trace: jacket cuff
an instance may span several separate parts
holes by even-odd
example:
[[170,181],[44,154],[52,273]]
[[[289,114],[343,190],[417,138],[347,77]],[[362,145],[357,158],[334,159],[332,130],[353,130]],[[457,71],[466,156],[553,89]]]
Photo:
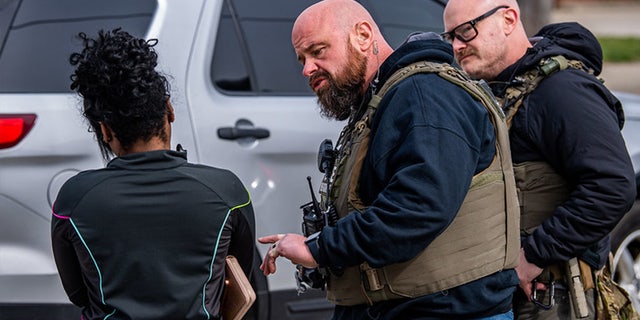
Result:
[[319,242],[321,237],[320,238],[321,233],[317,233],[310,236],[309,236],[305,242],[309,249],[314,259],[319,265],[323,265],[323,259],[321,259],[320,246]]
[[532,247],[525,243],[523,243],[524,255],[526,259],[529,263],[535,264],[538,267],[543,269],[548,266],[539,257],[535,255],[535,250],[532,249]]

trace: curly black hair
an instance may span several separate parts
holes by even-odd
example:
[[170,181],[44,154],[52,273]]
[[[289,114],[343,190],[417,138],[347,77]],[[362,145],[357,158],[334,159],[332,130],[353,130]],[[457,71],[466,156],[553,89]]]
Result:
[[83,99],[83,113],[96,135],[103,157],[107,160],[114,155],[108,144],[103,141],[100,123],[109,126],[125,151],[139,140],[148,141],[153,137],[158,136],[165,141],[169,139],[164,131],[168,113],[169,85],[167,79],[154,69],[157,65],[157,54],[153,48],[157,43],[157,39],[148,40],[137,38],[118,28],[110,31],[100,30],[96,39],[89,38],[83,31],[77,35],[83,42],[84,50],[70,55],[70,64],[77,67],[71,77],[71,89],[76,91]]

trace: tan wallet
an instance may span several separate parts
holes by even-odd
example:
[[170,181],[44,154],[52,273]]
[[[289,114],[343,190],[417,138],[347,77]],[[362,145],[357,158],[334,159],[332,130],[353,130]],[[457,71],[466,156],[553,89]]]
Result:
[[245,315],[256,299],[256,294],[237,260],[234,256],[230,255],[226,257],[225,286],[220,310],[224,320],[240,320]]

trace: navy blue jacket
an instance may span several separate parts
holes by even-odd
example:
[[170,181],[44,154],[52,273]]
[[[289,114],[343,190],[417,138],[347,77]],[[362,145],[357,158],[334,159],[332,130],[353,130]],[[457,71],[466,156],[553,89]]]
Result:
[[[576,256],[582,256],[594,267],[602,267],[610,248],[608,234],[633,204],[636,192],[633,168],[620,131],[624,121],[621,103],[599,80],[585,72],[570,68],[558,72],[544,79],[534,91],[527,96],[513,120],[510,135],[512,157],[515,164],[530,161],[543,161],[548,163],[571,184],[572,190],[569,199],[554,211],[552,217],[543,222],[532,235],[522,240],[527,260],[541,267],[564,261]],[[545,26],[536,36],[541,37],[520,60],[502,72],[491,85],[497,97],[504,95],[504,84],[510,83],[515,76],[532,68],[544,57],[559,55],[582,61],[598,75],[602,67],[602,51],[596,37],[577,23],[563,23]]]
[[[405,79],[389,91],[382,100],[372,122],[372,133],[369,151],[363,164],[360,185],[360,195],[369,208],[362,214],[354,213],[340,220],[335,227],[324,227],[317,244],[310,244],[310,249],[320,266],[352,266],[367,262],[374,268],[410,260],[427,247],[453,220],[463,201],[473,176],[488,167],[495,154],[495,132],[488,113],[480,103],[472,99],[464,90],[434,74],[420,73]],[[381,319],[440,318],[447,317],[468,318],[481,317],[509,311],[512,295],[518,283],[514,270],[506,270],[449,290],[413,299],[394,300],[378,303],[373,306],[337,307],[334,316],[341,319],[368,319],[367,315],[381,315]],[[419,40],[406,43],[396,50],[382,65],[380,71],[380,84],[384,83],[393,72],[414,62],[427,61],[453,63],[451,46],[439,40]]]
[[223,288],[225,257],[229,254],[235,254],[248,277],[253,259],[255,231],[254,214],[248,193],[238,178],[232,173],[226,170],[187,163],[185,152],[167,151],[137,153],[115,158],[104,169],[85,171],[68,180],[63,186],[55,202],[52,223],[52,238],[53,252],[64,288],[71,301],[82,308],[83,319],[205,319],[218,315]]

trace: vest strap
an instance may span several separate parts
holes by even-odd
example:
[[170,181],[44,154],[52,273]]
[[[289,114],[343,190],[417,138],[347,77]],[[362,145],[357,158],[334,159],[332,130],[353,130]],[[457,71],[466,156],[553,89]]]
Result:
[[[561,55],[541,59],[537,66],[516,77],[512,83],[506,90],[505,96],[499,101],[506,116],[507,125],[510,129],[512,119],[520,108],[526,96],[532,92],[545,78],[559,71],[571,68],[581,70],[593,75],[594,71],[586,67],[582,61],[578,60],[570,60]],[[599,81],[604,82],[601,78],[598,78]]]

